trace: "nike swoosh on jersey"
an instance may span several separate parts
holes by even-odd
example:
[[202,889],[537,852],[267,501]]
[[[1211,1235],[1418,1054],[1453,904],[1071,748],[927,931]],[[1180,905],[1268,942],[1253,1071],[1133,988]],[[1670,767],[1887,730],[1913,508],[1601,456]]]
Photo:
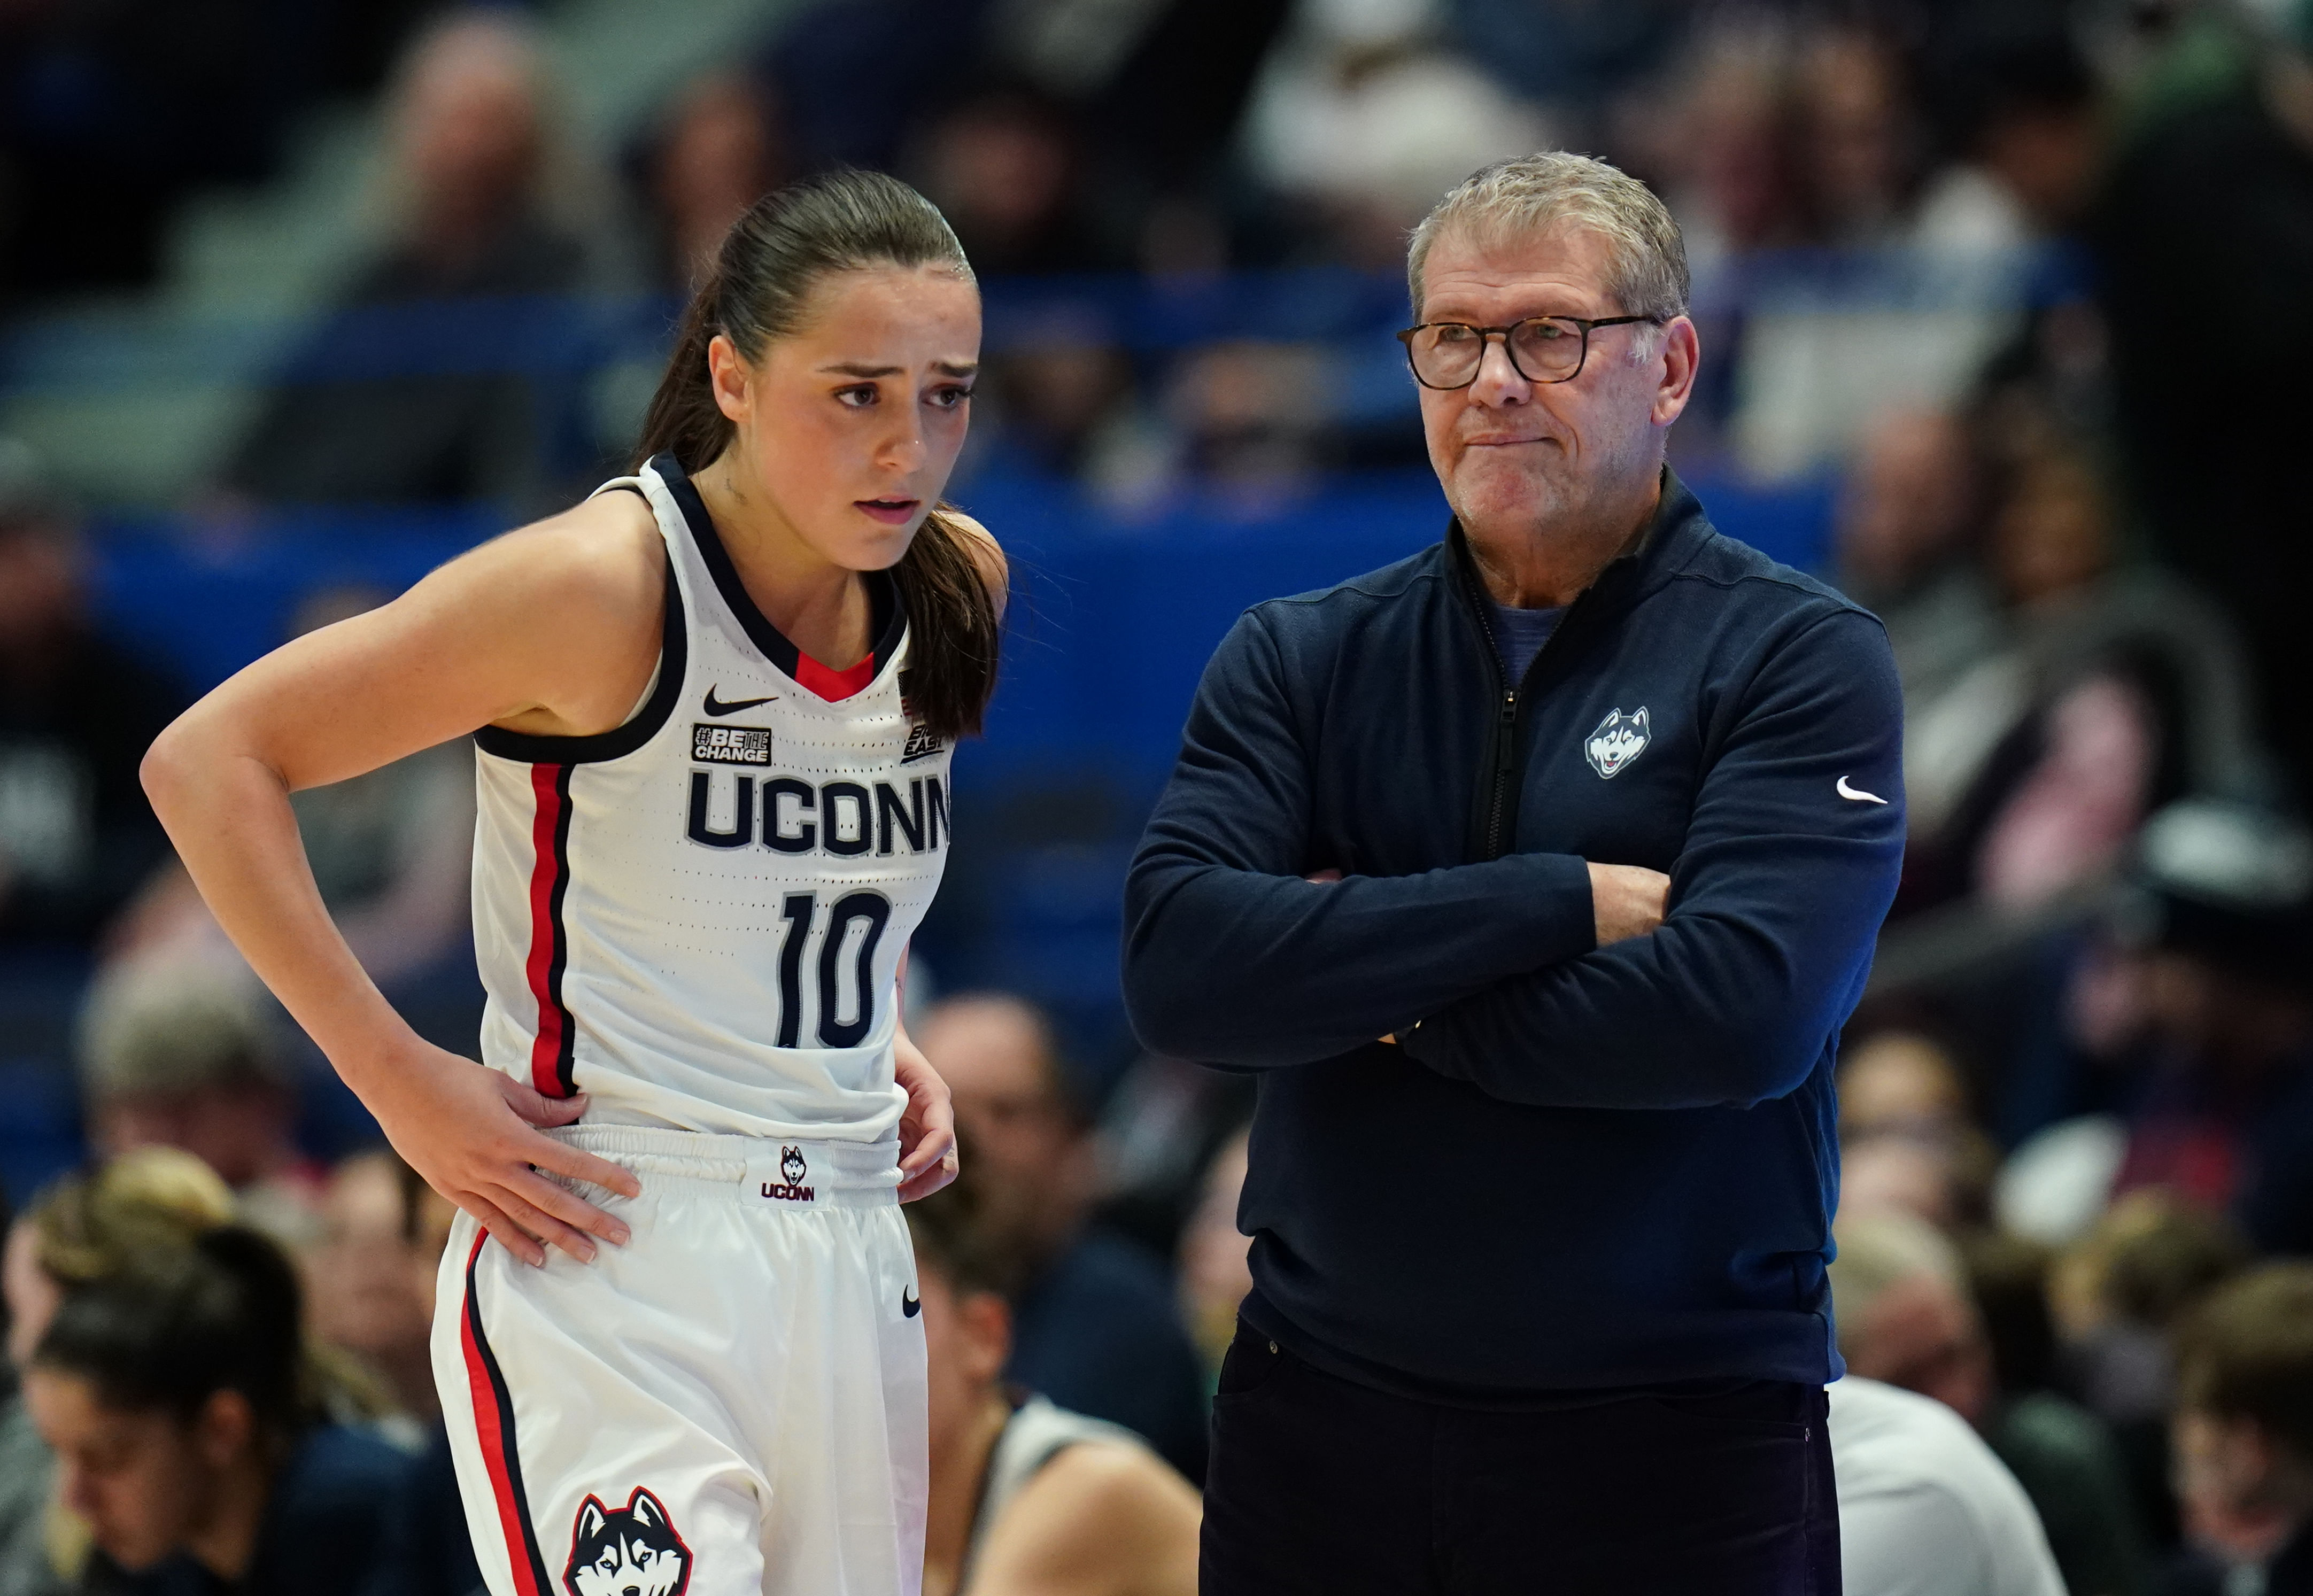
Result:
[[1836,781],[1836,792],[1844,799],[1878,804],[1884,804],[1888,802],[1880,796],[1852,787],[1843,775]]
[[704,712],[713,718],[729,715],[774,700],[778,695],[772,695],[736,701],[722,701],[717,698],[716,688],[710,686],[703,703]]

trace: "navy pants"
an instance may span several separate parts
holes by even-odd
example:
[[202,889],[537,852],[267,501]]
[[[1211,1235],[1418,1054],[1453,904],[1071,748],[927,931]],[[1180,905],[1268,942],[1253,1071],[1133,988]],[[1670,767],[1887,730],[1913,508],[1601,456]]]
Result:
[[1241,1323],[1225,1363],[1215,1407],[1200,1553],[1200,1596],[1501,1596],[1508,1592],[1557,1596],[1839,1596],[1838,1515],[1822,1389],[1775,1381],[1635,1395],[1533,1411],[1482,1411],[1415,1401],[1319,1372]]

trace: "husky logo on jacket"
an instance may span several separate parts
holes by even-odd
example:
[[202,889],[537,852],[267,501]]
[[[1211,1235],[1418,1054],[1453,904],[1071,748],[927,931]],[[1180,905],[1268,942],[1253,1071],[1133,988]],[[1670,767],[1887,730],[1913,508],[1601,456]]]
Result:
[[1642,706],[1628,715],[1617,708],[1611,711],[1585,741],[1587,760],[1602,778],[1611,778],[1648,747],[1649,737],[1648,708]]
[[570,1560],[563,1579],[568,1596],[682,1596],[688,1586],[692,1555],[671,1524],[664,1505],[648,1490],[637,1486],[624,1509],[608,1510],[598,1497],[587,1496],[577,1516]]

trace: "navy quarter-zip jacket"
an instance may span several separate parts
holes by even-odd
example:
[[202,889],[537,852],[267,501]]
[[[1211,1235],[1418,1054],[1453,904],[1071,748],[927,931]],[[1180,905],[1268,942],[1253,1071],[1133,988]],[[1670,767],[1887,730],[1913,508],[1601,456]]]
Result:
[[[1521,683],[1504,683],[1463,535],[1330,590],[1263,603],[1243,615],[1205,671],[1176,767],[1149,823],[1126,885],[1125,1002],[1148,1048],[1260,1075],[1240,1227],[1253,1238],[1247,1320],[1317,1366],[1389,1390],[1489,1407],[1557,1400],[1559,1393],[1735,1378],[1821,1382],[1838,1377],[1825,1272],[1838,1179],[1832,1077],[1836,1035],[1860,995],[1904,846],[1899,686],[1880,623],[1833,590],[1714,531],[1696,499],[1667,471],[1659,510],[1644,536],[1575,601]],[[1672,878],[1667,918],[1652,934],[1596,947],[1587,861],[1653,867]]]

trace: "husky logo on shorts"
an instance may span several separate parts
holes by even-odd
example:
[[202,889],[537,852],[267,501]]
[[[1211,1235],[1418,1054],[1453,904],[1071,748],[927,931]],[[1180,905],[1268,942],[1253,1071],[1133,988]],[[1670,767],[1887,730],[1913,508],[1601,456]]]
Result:
[[576,1516],[570,1562],[563,1578],[568,1596],[682,1596],[688,1586],[691,1554],[671,1523],[663,1504],[647,1489],[637,1486],[624,1509],[608,1510],[598,1497],[588,1495]]
[[808,1165],[801,1147],[783,1144],[779,1164],[780,1181],[775,1182],[767,1180],[761,1182],[761,1194],[765,1198],[776,1201],[815,1203],[815,1188],[804,1183],[808,1173]]
[[1611,711],[1585,741],[1585,751],[1587,761],[1602,778],[1611,778],[1645,750],[1649,741],[1649,712],[1643,706],[1628,715],[1617,708]]

